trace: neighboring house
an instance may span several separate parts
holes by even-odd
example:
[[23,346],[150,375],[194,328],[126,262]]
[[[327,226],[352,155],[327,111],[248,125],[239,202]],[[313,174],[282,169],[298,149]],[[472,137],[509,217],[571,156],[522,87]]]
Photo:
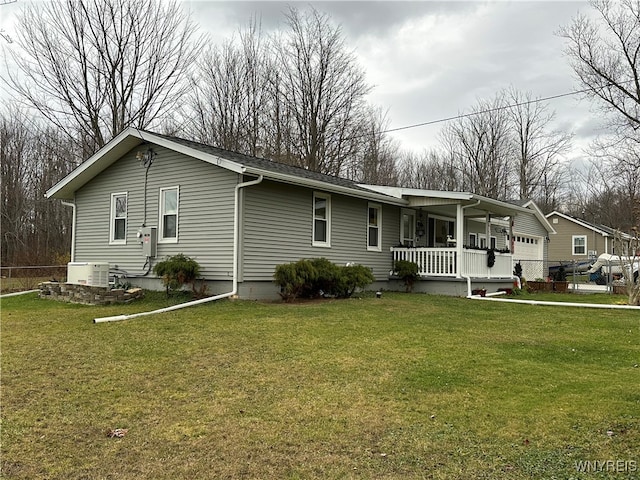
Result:
[[[549,244],[549,260],[553,263],[559,263],[576,262],[587,267],[588,263],[593,263],[598,256],[604,253],[615,254],[614,236],[616,230],[607,226],[595,224],[557,211],[553,211],[545,216],[557,233]],[[628,235],[622,234],[624,239],[629,239]]]
[[[370,267],[376,279],[374,288],[403,289],[401,283],[392,276],[393,260],[408,259],[419,263],[421,278],[414,290],[465,296],[471,288],[512,287],[513,255],[508,253],[509,241],[518,233],[541,237],[543,233],[533,209],[462,192],[442,192],[360,185],[347,179],[325,175],[173,137],[128,128],[47,192],[47,196],[69,202],[73,208],[72,262],[108,262],[111,268],[126,272],[130,282],[146,288],[162,288],[152,272],[153,264],[167,256],[182,253],[196,259],[212,294],[232,293],[244,298],[278,298],[278,291],[272,279],[276,266],[306,258],[324,257],[337,264],[356,263]],[[487,250],[479,247],[496,247],[495,263],[489,267]]]

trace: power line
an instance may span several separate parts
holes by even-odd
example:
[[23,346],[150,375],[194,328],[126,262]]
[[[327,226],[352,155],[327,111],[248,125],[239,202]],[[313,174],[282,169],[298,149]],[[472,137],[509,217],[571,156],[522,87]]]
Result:
[[[389,133],[425,126],[436,124],[469,117],[482,114],[491,113],[497,111],[523,106],[565,97],[588,92],[594,90],[591,88],[585,88],[587,89],[573,91],[526,101],[507,105],[503,105],[496,107],[464,114],[460,114],[453,116],[430,121],[413,124],[406,126],[389,129],[378,132],[380,133]],[[605,88],[606,86],[600,87]]]

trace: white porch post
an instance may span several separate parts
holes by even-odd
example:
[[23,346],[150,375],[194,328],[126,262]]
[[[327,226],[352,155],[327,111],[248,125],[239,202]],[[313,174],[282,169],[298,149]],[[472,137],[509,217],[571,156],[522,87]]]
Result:
[[509,252],[512,256],[515,255],[515,244],[513,228],[514,224],[514,219],[513,215],[508,217],[509,221],[509,244],[508,246]]
[[487,212],[485,215],[485,229],[486,247],[489,248],[491,247],[491,217],[490,213]]
[[458,203],[456,207],[456,259],[457,257],[456,266],[456,278],[461,278],[462,274],[463,255],[464,235],[464,212],[462,204]]

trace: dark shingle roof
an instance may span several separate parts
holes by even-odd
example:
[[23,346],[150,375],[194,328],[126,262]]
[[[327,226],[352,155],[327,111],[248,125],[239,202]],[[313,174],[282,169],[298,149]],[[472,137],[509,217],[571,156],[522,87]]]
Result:
[[592,222],[567,214],[562,214],[569,218],[586,225],[594,230],[598,230],[612,236],[614,236],[616,232],[616,229],[605,225]]
[[177,137],[148,132],[153,135],[157,136],[193,149],[225,159],[252,169],[262,170],[278,174],[282,174],[303,179],[311,180],[370,193],[372,191],[359,186],[355,181],[344,178],[320,173],[312,171],[299,167],[276,162],[271,160],[250,156],[197,142]]

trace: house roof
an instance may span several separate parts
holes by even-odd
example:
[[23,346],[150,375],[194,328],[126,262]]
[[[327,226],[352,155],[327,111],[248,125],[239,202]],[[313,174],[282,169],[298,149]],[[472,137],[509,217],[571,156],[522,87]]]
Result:
[[357,183],[347,179],[311,171],[298,167],[249,156],[181,138],[154,133],[130,127],[118,135],[85,162],[47,191],[46,197],[71,200],[77,190],[114,163],[122,156],[143,143],[152,143],[201,160],[240,174],[262,175],[266,178],[280,182],[317,188],[332,192],[400,205],[406,205],[407,201],[361,187]]
[[145,143],[152,143],[240,174],[261,175],[270,180],[386,203],[416,208],[427,207],[436,211],[440,208],[444,210],[460,203],[465,206],[467,215],[484,216],[486,211],[499,216],[510,216],[516,213],[533,213],[530,209],[466,192],[449,192],[368,185],[363,185],[344,178],[319,173],[302,168],[242,154],[181,138],[150,132],[129,127],[114,138],[106,145],[59,182],[47,191],[46,197],[68,200],[72,200],[77,190],[106,169],[131,150]]
[[453,205],[461,204],[465,207],[467,216],[483,216],[488,212],[501,216],[511,216],[518,213],[533,214],[532,210],[525,207],[516,205],[512,203],[500,201],[469,192],[442,191],[397,187],[370,185],[362,185],[363,187],[393,196],[397,198],[406,198],[409,202],[409,206],[414,208],[427,207],[431,210],[437,211],[439,208],[443,210],[442,213],[449,213],[444,210]]
[[[574,217],[557,211],[554,211],[546,215],[547,219],[555,215],[563,218],[571,222],[593,231],[605,237],[612,237],[615,235],[616,229],[604,225],[592,223],[585,220]],[[627,234],[623,232],[621,234],[623,238],[632,238]]]

